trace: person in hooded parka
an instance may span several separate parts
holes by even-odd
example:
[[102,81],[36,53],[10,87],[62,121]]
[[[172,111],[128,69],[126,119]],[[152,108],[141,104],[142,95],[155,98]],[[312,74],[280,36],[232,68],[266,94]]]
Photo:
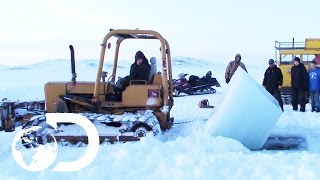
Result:
[[119,79],[119,81],[117,83],[117,87],[122,90],[123,90],[129,85],[131,80],[145,80],[147,83],[149,79],[150,68],[151,70],[150,64],[149,64],[147,59],[144,54],[140,51],[138,51],[135,55],[135,62],[131,65],[130,72],[129,76]]

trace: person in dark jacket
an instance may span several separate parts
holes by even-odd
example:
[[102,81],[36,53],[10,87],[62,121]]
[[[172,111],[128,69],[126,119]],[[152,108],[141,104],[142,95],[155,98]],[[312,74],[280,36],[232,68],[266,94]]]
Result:
[[300,110],[301,112],[305,112],[305,104],[306,104],[305,100],[306,90],[307,92],[309,86],[308,83],[309,82],[308,75],[307,71],[304,65],[300,62],[300,58],[299,57],[295,57],[294,60],[294,65],[291,69],[291,76],[292,96],[292,102],[293,110],[296,111],[298,110],[298,101],[300,105]]
[[124,78],[120,79],[117,83],[117,87],[122,90],[123,90],[129,85],[131,80],[145,80],[147,83],[149,79],[149,75],[151,67],[147,59],[144,54],[140,51],[138,51],[135,55],[135,62],[131,65],[130,72],[129,76],[127,76]]
[[312,112],[317,111],[315,112],[320,112],[319,92],[320,90],[320,68],[317,67],[315,61],[312,61],[310,64],[310,68],[308,72],[309,82],[309,91],[311,98],[311,102]]
[[281,71],[280,68],[277,67],[274,60],[270,58],[269,62],[269,66],[265,72],[263,82],[263,86],[270,94],[274,96],[277,101],[278,101],[282,111],[284,111],[283,107],[283,103],[279,89],[282,86],[283,82],[283,76]]

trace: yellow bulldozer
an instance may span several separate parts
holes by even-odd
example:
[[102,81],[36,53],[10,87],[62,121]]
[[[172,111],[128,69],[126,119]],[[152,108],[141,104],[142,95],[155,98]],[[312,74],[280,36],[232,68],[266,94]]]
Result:
[[296,56],[300,58],[302,63],[307,66],[306,67],[308,70],[308,65],[311,61],[315,61],[319,66],[320,62],[320,39],[310,38],[307,39],[303,42],[295,42],[294,37],[292,42],[283,42],[275,41],[275,54],[278,67],[281,69],[283,76],[283,85],[281,89],[280,89],[282,97],[284,101],[284,103],[289,104],[291,101],[291,69],[293,65],[293,60]]
[[[58,112],[71,113],[75,113],[85,117],[94,123],[98,130],[100,142],[129,141],[137,141],[151,131],[155,136],[162,130],[167,130],[173,125],[173,119],[170,115],[170,111],[174,104],[173,99],[172,70],[170,48],[169,43],[158,32],[150,30],[111,30],[104,38],[101,44],[101,52],[95,81],[89,82],[81,82],[76,80],[74,53],[73,47],[70,45],[71,54],[72,80],[65,82],[50,82],[46,83],[44,88],[45,94],[45,99],[46,113],[54,113]],[[162,71],[152,74],[152,82],[131,80],[128,86],[122,92],[121,99],[116,99],[112,98],[114,94],[116,81],[120,45],[128,39],[158,40],[160,43],[160,48]],[[32,118],[22,126],[24,130],[36,126],[40,126],[51,130],[56,140],[65,140],[69,142],[88,141],[86,135],[72,134],[67,133],[69,129],[76,124],[60,124],[58,130],[54,130],[45,123],[46,119],[45,115],[39,115]],[[43,139],[50,140],[43,130],[40,131],[36,130],[23,135],[22,139],[25,146],[30,147],[42,143]],[[105,57],[111,54],[111,39],[116,40],[116,44],[112,69],[105,71],[104,67]],[[101,128],[102,125],[107,128]],[[110,75],[108,78],[108,71]]]

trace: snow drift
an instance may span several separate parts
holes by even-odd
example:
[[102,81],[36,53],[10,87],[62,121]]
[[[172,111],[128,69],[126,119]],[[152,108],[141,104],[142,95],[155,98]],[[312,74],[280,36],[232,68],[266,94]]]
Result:
[[[171,111],[176,123],[181,123],[173,126],[171,130],[165,132],[158,138],[148,137],[139,142],[132,143],[106,144],[101,145],[96,159],[87,167],[79,171],[66,173],[60,172],[52,172],[52,168],[60,162],[74,161],[82,156],[86,151],[86,146],[79,144],[75,146],[58,146],[57,159],[51,167],[41,172],[30,172],[23,169],[16,163],[11,154],[11,142],[22,127],[17,127],[15,132],[9,133],[0,130],[0,162],[4,165],[0,166],[0,179],[50,179],[54,180],[61,179],[155,179],[280,179],[320,179],[320,140],[320,114],[311,112],[311,105],[307,104],[305,113],[292,111],[292,105],[284,105],[285,110],[272,131],[272,134],[298,134],[307,138],[308,144],[308,149],[273,151],[266,150],[251,152],[238,141],[229,138],[208,136],[208,134],[202,133],[205,120],[209,119],[215,109],[208,109],[198,108],[198,102],[203,99],[208,99],[212,105],[218,107],[227,86],[222,82],[216,94],[193,96],[184,96],[174,98],[175,105]],[[14,100],[44,98],[43,85],[49,81],[64,81],[70,79],[69,61],[57,61],[53,60],[44,66],[32,65],[28,69],[14,70],[7,67],[0,67],[0,97]],[[192,60],[185,58],[181,59],[173,58],[174,78],[179,72],[190,73],[201,75],[210,69],[219,82],[224,79],[224,74],[227,64],[222,65],[212,61]],[[96,77],[96,71],[97,67],[86,61],[77,61],[78,80],[84,81],[91,80]],[[261,82],[265,69],[265,65],[255,66],[246,63],[249,73],[256,81]],[[129,72],[131,61],[120,61],[119,76],[125,76]],[[26,163],[34,157],[33,149],[26,149],[24,156]],[[255,113],[250,105],[250,110],[245,106],[245,113]],[[229,107],[224,113],[235,113]],[[252,95],[247,101],[252,102],[256,95]],[[33,85],[25,91],[21,92],[23,88]],[[243,115],[237,120],[245,119]],[[269,109],[263,108],[268,112],[272,113]],[[191,123],[183,123],[187,121],[194,121]],[[234,77],[229,86],[233,84]],[[97,128],[102,131],[102,126]],[[238,95],[242,95],[238,89]]]
[[240,141],[243,145],[252,150],[261,149],[281,115],[280,107],[276,99],[272,96],[247,73],[243,69],[239,68],[234,75],[227,88],[217,111],[209,120],[206,126],[206,131],[214,136],[222,136],[232,138]]

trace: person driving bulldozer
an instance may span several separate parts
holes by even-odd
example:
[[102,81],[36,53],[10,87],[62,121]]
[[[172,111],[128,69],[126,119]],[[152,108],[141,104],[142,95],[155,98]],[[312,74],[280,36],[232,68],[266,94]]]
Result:
[[150,64],[149,64],[147,59],[144,54],[140,51],[138,51],[135,55],[135,62],[131,65],[130,72],[129,76],[127,76],[118,80],[117,84],[117,88],[119,88],[122,92],[130,83],[130,81],[135,80],[140,80],[148,82],[150,70],[151,68]]
[[234,61],[229,62],[229,63],[226,69],[225,75],[226,83],[228,84],[235,72],[239,66],[245,70],[247,73],[247,70],[244,64],[244,63],[241,62],[241,56],[240,54],[236,54],[235,59]]

